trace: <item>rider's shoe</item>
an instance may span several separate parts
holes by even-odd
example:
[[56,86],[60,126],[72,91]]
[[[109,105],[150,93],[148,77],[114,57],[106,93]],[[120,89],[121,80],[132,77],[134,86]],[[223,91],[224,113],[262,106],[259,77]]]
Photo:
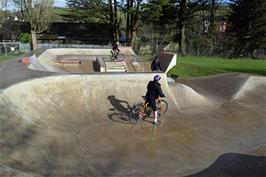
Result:
[[153,125],[159,125],[160,123],[158,120],[157,122],[153,122]]

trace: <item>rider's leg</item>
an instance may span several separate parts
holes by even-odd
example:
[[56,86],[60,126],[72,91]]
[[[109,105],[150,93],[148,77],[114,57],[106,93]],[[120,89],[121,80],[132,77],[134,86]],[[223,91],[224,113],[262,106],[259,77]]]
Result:
[[118,52],[116,52],[115,55],[115,60],[118,60]]
[[157,119],[158,121],[158,113],[155,99],[154,101],[151,102],[151,107],[154,113],[154,119],[155,117],[154,124],[156,124],[158,123]]
[[154,119],[155,117],[154,123],[156,124],[157,123],[158,115],[158,111],[154,111]]
[[111,57],[111,61],[114,61],[116,57],[115,51],[111,50],[112,56]]

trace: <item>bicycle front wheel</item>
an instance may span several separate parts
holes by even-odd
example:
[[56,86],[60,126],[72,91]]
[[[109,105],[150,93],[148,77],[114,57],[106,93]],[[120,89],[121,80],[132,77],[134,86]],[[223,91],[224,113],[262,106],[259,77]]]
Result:
[[143,119],[139,117],[139,114],[141,110],[143,107],[143,103],[140,103],[136,104],[130,113],[129,117],[129,121],[133,124],[137,124],[141,122]]
[[159,104],[158,102],[158,117],[161,118],[164,116],[168,109],[168,104],[165,100],[161,100]]
[[123,61],[124,59],[124,55],[122,54],[118,54],[117,59],[119,61]]

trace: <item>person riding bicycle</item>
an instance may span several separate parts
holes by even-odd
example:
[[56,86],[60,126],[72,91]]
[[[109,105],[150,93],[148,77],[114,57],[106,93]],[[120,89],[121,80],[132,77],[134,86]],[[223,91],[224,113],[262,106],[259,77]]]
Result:
[[160,78],[161,79],[160,75],[155,75],[153,79],[153,81],[150,81],[147,86],[147,91],[145,97],[146,100],[145,103],[149,103],[149,105],[152,109],[153,110],[155,119],[154,122],[155,125],[159,123],[157,121],[158,115],[157,107],[156,103],[156,99],[158,99],[160,97],[165,97],[165,94],[162,92],[161,85],[159,82]]
[[118,42],[116,42],[113,46],[111,51],[112,55],[112,61],[113,61],[118,59],[118,55],[120,51],[118,47]]

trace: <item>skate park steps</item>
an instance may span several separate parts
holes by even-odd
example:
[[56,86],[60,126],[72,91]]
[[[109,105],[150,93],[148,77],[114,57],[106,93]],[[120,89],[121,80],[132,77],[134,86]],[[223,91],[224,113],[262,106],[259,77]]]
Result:
[[127,72],[127,67],[125,62],[105,62],[105,71],[108,72]]

